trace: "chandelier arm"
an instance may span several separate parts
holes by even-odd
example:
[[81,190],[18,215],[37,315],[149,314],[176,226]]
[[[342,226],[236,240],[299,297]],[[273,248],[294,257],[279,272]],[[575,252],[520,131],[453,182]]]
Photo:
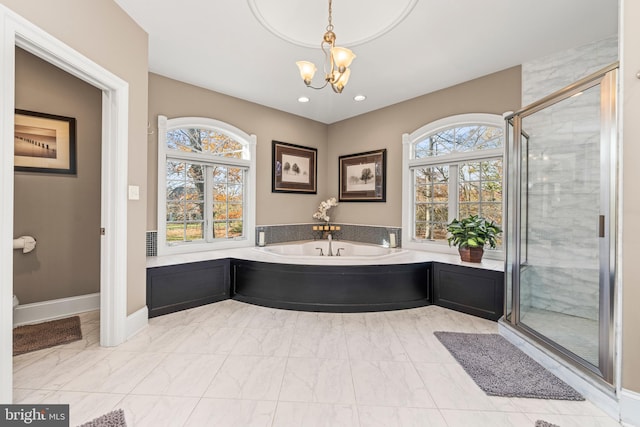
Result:
[[307,87],[316,90],[320,90],[325,88],[329,83],[329,81],[325,79],[325,83],[322,86],[318,87],[312,86],[311,83],[307,84],[305,83]]
[[[321,49],[325,57],[325,59],[323,63],[323,69],[325,76],[325,80],[332,74],[334,66],[333,62],[333,58],[331,54],[331,48],[326,49],[325,46],[327,43],[323,41],[321,44]],[[329,66],[329,69],[327,69],[327,66]]]

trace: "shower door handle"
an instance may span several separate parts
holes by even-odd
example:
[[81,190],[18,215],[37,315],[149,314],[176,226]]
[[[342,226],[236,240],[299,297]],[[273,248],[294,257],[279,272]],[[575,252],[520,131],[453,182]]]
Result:
[[603,238],[605,237],[605,217],[604,215],[600,215],[599,218],[599,230],[598,237]]

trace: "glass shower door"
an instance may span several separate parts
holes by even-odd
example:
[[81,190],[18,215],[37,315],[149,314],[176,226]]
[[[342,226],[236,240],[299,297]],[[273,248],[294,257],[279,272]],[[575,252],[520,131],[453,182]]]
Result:
[[510,230],[517,237],[508,243],[507,292],[513,303],[507,303],[508,322],[515,324],[578,363],[606,379],[611,380],[612,365],[611,354],[611,316],[612,276],[615,245],[610,241],[615,199],[612,158],[612,124],[615,113],[615,69],[601,78],[577,85],[554,99],[543,100],[537,107],[517,113],[514,117],[510,158],[517,166],[511,175]]

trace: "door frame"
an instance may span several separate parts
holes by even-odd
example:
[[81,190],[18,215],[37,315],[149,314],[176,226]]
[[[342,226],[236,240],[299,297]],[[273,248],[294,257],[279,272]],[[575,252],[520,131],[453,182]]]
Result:
[[[128,104],[129,100],[128,83],[4,6],[0,4],[0,72],[2,76],[0,84],[0,135],[3,141],[13,141],[14,131],[15,89],[15,46],[19,47],[37,56],[101,90],[102,98],[101,226],[106,231],[101,235],[100,274],[100,345],[105,346],[116,346],[126,340],[127,248]],[[0,402],[12,403],[13,376],[12,342],[13,312],[12,300],[13,290],[13,256],[14,152],[13,144],[0,144],[0,272]]]
[[[505,283],[507,291],[511,290],[511,305],[505,300],[505,322],[552,353],[557,354],[610,390],[618,387],[619,362],[616,358],[617,349],[621,347],[620,334],[616,327],[616,289],[618,221],[617,216],[618,203],[617,170],[618,156],[617,91],[618,61],[506,117],[507,129],[511,129],[508,158],[511,162],[507,196],[509,232],[507,245],[509,249],[505,262]],[[596,86],[600,86],[600,182],[600,217],[601,221],[599,247],[599,333],[598,364],[594,365],[520,322],[520,290],[521,232],[522,228],[520,207],[521,203],[520,139],[516,137],[523,134],[521,123],[522,119],[559,102],[580,94],[585,90]]]

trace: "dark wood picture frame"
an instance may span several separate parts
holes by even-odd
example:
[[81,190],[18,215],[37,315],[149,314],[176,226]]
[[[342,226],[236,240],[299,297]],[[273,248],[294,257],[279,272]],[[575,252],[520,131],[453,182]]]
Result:
[[76,119],[69,117],[16,109],[15,114],[14,137],[14,153],[15,171],[63,174],[76,174]]
[[272,141],[272,192],[294,193],[317,194],[317,149],[308,147],[276,141]]
[[386,202],[386,149],[372,151],[348,155],[339,156],[339,202]]

